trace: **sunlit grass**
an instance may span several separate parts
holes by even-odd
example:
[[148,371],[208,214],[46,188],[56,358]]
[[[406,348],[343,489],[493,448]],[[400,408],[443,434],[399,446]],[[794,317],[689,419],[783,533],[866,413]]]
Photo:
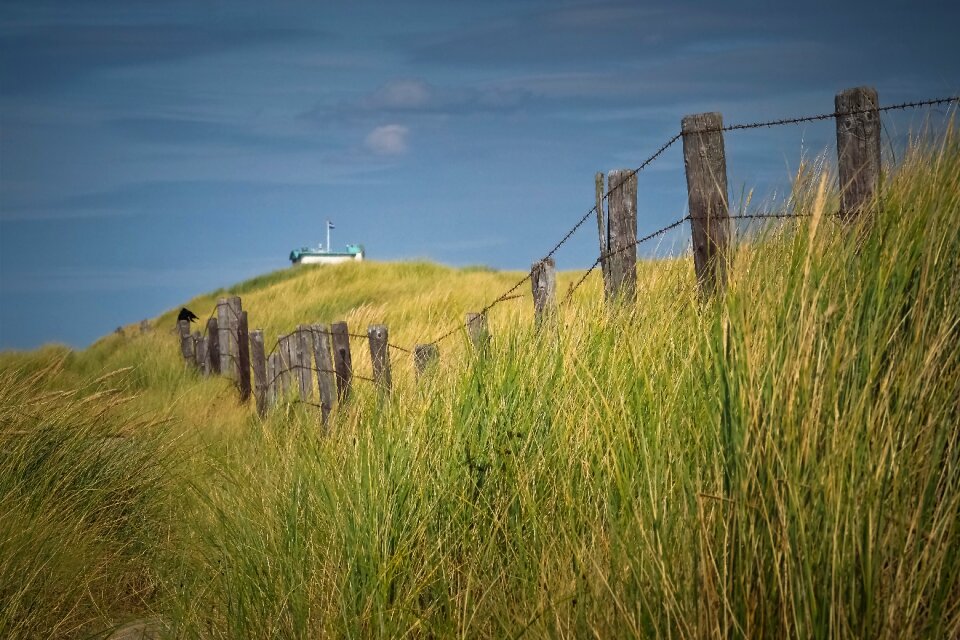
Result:
[[[25,464],[51,479],[65,470],[28,448],[4,449],[1,480],[11,512],[27,510],[29,527],[12,538],[15,516],[2,516],[6,536],[23,542],[2,548],[4,568],[40,576],[39,564],[20,568],[19,549],[30,541],[74,569],[69,579],[53,575],[37,607],[24,615],[17,591],[3,590],[0,619],[22,636],[55,624],[63,636],[90,619],[55,603],[97,603],[155,619],[171,637],[899,637],[960,636],[960,349],[960,140],[950,131],[935,144],[915,149],[885,185],[881,211],[871,222],[845,226],[831,216],[837,198],[821,165],[801,174],[790,208],[811,216],[773,225],[737,249],[725,297],[701,303],[687,258],[641,263],[636,306],[610,310],[604,304],[598,275],[594,273],[550,322],[535,328],[529,295],[491,311],[492,346],[487,354],[475,354],[461,333],[442,344],[440,368],[417,382],[409,355],[393,353],[395,392],[386,399],[358,381],[352,401],[334,413],[329,435],[322,436],[316,409],[298,404],[280,406],[261,422],[224,379],[202,379],[180,363],[170,310],[147,335],[108,336],[83,353],[69,354],[59,375],[38,374],[53,353],[6,356],[7,379],[18,395],[3,395],[4,428],[23,429],[19,398],[84,382],[120,367],[134,367],[116,378],[138,411],[175,418],[165,438],[130,436],[134,457],[177,450],[177,473],[164,461],[135,483],[117,459],[103,471],[150,524],[141,532],[123,526],[100,533],[87,500],[66,500],[77,527],[54,531],[55,507],[21,497]],[[286,270],[237,285],[252,326],[265,328],[269,342],[299,324],[346,319],[354,332],[383,321],[401,346],[427,341],[501,293],[523,274],[432,265],[368,263]],[[134,552],[136,571],[150,579],[149,597],[132,588],[80,598],[68,585],[96,583],[129,563],[72,564],[86,549],[54,534],[93,540],[111,553]],[[203,320],[215,308],[216,294],[187,303]],[[75,443],[61,458],[83,465],[92,453]],[[370,371],[366,344],[354,344],[357,371]],[[61,420],[51,432],[77,443],[86,442]],[[582,274],[567,271],[560,276],[560,294]]]

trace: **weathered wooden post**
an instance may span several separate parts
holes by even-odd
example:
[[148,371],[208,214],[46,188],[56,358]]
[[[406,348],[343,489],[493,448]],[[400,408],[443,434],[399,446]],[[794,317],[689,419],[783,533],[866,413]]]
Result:
[[238,380],[238,330],[242,308],[241,299],[237,296],[218,298],[217,307],[218,326],[220,341],[220,370],[222,374],[234,380]]
[[309,326],[303,325],[298,325],[294,334],[295,361],[297,367],[300,395],[301,399],[307,399],[311,397],[312,393],[312,359],[311,357],[313,349]]
[[531,267],[531,283],[536,323],[540,326],[544,319],[555,311],[556,305],[556,275],[555,262],[551,257],[534,263]]
[[607,300],[634,301],[636,297],[636,251],[637,229],[637,174],[631,170],[623,169],[610,171],[607,180],[609,189],[607,198],[609,222],[609,233],[607,262],[609,273]]
[[208,343],[209,337],[205,335],[201,335],[196,341],[196,349],[197,365],[202,375],[209,376],[210,372],[209,351]]
[[201,335],[199,331],[194,331],[191,336],[193,344],[194,357],[193,364],[198,370],[202,370],[202,362],[200,346]]
[[139,325],[139,330],[141,335],[149,333],[151,329],[151,325],[149,319],[142,319]]
[[381,391],[389,393],[392,385],[387,325],[370,325],[367,332],[375,382]]
[[609,238],[608,219],[604,214],[604,193],[605,177],[602,172],[595,173],[595,194],[599,241],[599,250],[601,271],[603,278],[604,291],[606,292],[610,290],[609,279],[609,268],[606,254],[608,250]]
[[876,201],[880,193],[881,163],[881,123],[878,109],[879,103],[877,90],[871,87],[856,87],[839,92],[835,97],[838,167],[841,194],[841,216],[848,221],[868,212],[870,205]]
[[195,345],[193,337],[190,332],[190,323],[186,320],[180,320],[177,322],[180,341],[181,354],[185,362],[189,365],[195,365],[196,360],[195,353]]
[[252,390],[251,385],[250,346],[248,332],[248,316],[246,311],[242,311],[238,325],[237,361],[238,383],[239,394],[241,403],[246,402],[250,398]]
[[432,343],[428,344],[419,344],[414,347],[414,360],[416,372],[418,378],[424,374],[428,368],[434,366],[439,358],[439,350],[437,344]]
[[220,346],[220,337],[218,321],[217,317],[211,317],[207,323],[207,338],[209,369],[208,374],[221,374]]
[[292,385],[293,367],[292,340],[290,335],[284,335],[279,338],[278,345],[279,358],[278,363],[279,368],[278,373],[280,381],[279,392],[279,396],[286,399],[289,394]]
[[329,328],[325,325],[317,324],[311,327],[313,342],[314,360],[316,364],[318,386],[321,408],[322,418],[324,425],[328,425],[328,420],[334,403],[336,390],[334,378],[334,365],[331,353],[331,340]]
[[724,290],[727,276],[730,227],[728,207],[726,166],[721,114],[713,112],[685,116],[682,120],[683,147],[695,269],[699,290],[702,297],[709,297]]
[[277,403],[277,399],[279,394],[278,390],[280,383],[279,379],[281,362],[281,354],[274,352],[267,359],[267,392],[266,403],[268,408],[274,407]]
[[473,312],[467,312],[465,319],[466,327],[471,341],[476,349],[482,351],[486,350],[490,342],[491,338],[485,314]]
[[263,331],[260,328],[250,332],[250,349],[251,361],[255,386],[255,402],[258,415],[262,418],[266,415],[267,403],[267,369]]
[[330,327],[338,400],[340,404],[346,402],[349,397],[352,381],[352,359],[350,349],[350,343],[347,324],[343,321],[334,323]]

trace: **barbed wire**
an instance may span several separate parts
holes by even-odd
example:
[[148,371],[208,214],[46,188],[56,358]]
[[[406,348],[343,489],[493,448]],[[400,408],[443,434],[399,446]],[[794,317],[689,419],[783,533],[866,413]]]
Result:
[[[824,120],[867,113],[885,113],[891,111],[960,102],[960,95],[941,98],[904,102],[891,105],[832,112],[813,115],[736,124],[677,133],[665,142],[638,166],[630,171],[615,185],[609,187],[600,200],[581,217],[540,260],[552,258],[602,205],[616,191],[656,160],[687,133],[700,133],[723,132],[764,128]],[[689,214],[680,219],[614,251],[603,252],[568,291],[562,304],[567,303],[575,292],[593,271],[607,259],[621,252],[634,248],[679,226],[686,220],[698,218]],[[519,298],[523,294],[513,295],[516,290],[532,277],[528,273],[511,287],[480,310],[477,315],[484,316],[494,307],[504,301]],[[731,214],[728,219],[779,219],[809,217],[810,214],[782,213]],[[458,323],[427,344],[436,345],[463,329],[463,325]],[[396,344],[387,342],[388,348],[410,354],[412,350]],[[228,303],[218,303],[210,314],[211,318],[220,306],[227,306],[239,321],[239,315]],[[272,356],[280,345],[280,341],[293,333],[277,339],[267,356]],[[369,339],[367,335],[346,332],[347,337],[359,339]],[[278,378],[293,369],[286,369],[276,375],[271,384]],[[373,379],[351,374],[357,379],[373,381]],[[310,326],[311,333],[318,330]],[[330,331],[323,331],[329,335],[335,335]],[[202,335],[206,336],[207,330],[206,326]]]
[[859,115],[867,113],[883,113],[892,111],[960,102],[960,96],[950,96],[946,97],[926,100],[899,103],[875,108],[871,107],[844,111],[837,111],[815,115],[729,125],[717,128],[712,128],[687,132],[696,133],[723,132],[761,128],[768,128],[778,126],[824,120],[852,115]]

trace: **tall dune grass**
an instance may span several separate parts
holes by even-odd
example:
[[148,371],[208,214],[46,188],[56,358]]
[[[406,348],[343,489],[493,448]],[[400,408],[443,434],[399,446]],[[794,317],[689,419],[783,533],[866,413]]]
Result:
[[[116,548],[135,549],[155,589],[148,601],[170,638],[439,637],[960,637],[960,282],[960,140],[952,130],[935,143],[916,147],[887,182],[878,214],[869,221],[848,226],[831,215],[837,199],[822,169],[801,175],[790,206],[807,217],[772,226],[737,249],[726,296],[701,303],[688,259],[641,263],[637,305],[608,310],[596,274],[551,321],[536,329],[528,299],[501,304],[490,317],[494,338],[488,353],[475,353],[462,335],[442,344],[442,366],[417,383],[410,362],[395,355],[395,392],[386,398],[358,382],[351,403],[334,413],[329,435],[322,436],[314,408],[295,404],[278,408],[263,423],[237,403],[227,381],[198,379],[179,364],[170,313],[158,319],[156,333],[130,338],[111,336],[66,365],[78,379],[136,362],[127,391],[141,390],[138,405],[176,417],[192,444],[178,446],[179,484],[151,475],[128,493],[170,542],[128,547],[142,533],[119,527]],[[366,265],[289,271],[240,286],[252,322],[274,335],[299,323],[347,318],[354,327],[384,320],[401,345],[423,340],[513,283],[517,274],[452,270],[428,264]],[[190,303],[203,316],[216,301],[213,294]],[[167,492],[174,492],[178,509],[162,514]],[[357,345],[357,369],[369,366],[364,345]],[[23,540],[48,535],[39,524]],[[560,291],[580,275],[565,273]],[[79,501],[73,508],[80,515],[92,509]],[[21,472],[4,467],[3,482]]]

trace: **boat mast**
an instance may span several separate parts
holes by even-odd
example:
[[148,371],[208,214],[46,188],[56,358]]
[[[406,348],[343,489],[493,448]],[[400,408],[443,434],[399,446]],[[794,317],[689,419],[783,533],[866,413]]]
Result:
[[331,250],[330,238],[331,222],[327,219],[326,230],[327,239],[326,246],[326,250],[329,254]]

